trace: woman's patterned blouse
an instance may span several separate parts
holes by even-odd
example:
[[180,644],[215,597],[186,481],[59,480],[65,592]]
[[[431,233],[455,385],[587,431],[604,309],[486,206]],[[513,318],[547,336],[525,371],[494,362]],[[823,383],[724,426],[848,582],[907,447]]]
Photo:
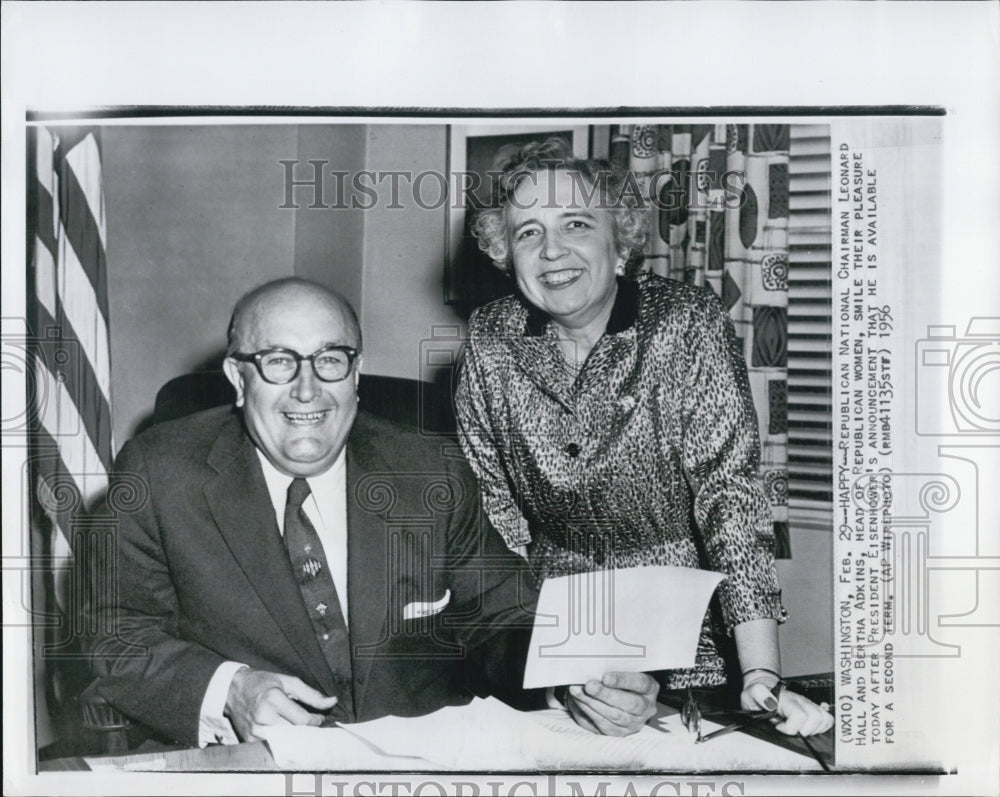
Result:
[[[607,329],[577,374],[566,364],[547,316],[517,297],[509,296],[477,310],[472,316],[456,403],[463,449],[479,480],[486,512],[511,549],[530,544],[530,562],[539,582],[546,577],[607,568],[655,564],[705,568],[727,575],[717,591],[725,627],[764,617],[785,620],[773,560],[774,537],[768,503],[757,476],[760,453],[757,424],[744,362],[730,319],[712,291],[646,274],[633,281],[621,280]],[[666,674],[667,688],[723,683],[724,665],[713,644],[710,620],[705,616],[695,668]]]

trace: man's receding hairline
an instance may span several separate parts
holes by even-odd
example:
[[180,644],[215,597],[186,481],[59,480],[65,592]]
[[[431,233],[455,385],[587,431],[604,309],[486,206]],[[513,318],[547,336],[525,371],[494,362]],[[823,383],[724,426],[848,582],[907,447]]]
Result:
[[357,316],[351,304],[342,294],[327,286],[320,283],[295,277],[291,277],[268,282],[247,292],[236,302],[230,320],[227,337],[227,352],[231,354],[237,351],[248,324],[260,315],[262,307],[286,293],[293,294],[297,292],[312,298],[321,299],[339,310],[353,329],[356,345],[361,349],[362,335]]

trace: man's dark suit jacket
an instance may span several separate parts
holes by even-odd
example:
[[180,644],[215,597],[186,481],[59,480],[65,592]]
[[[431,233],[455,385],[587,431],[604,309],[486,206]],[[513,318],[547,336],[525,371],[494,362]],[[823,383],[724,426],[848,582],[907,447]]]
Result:
[[[332,675],[318,645],[293,577],[256,451],[237,412],[222,407],[154,427],[125,445],[117,461],[107,503],[114,507],[117,488],[137,487],[131,511],[117,513],[117,590],[107,591],[93,603],[98,618],[113,610],[115,630],[95,638],[91,653],[100,695],[123,713],[182,743],[197,743],[201,702],[214,671],[225,659],[298,677],[325,694],[333,694]],[[522,708],[539,703],[539,694],[520,691],[535,595],[520,558],[509,552],[481,510],[477,483],[462,459],[441,456],[441,439],[428,439],[405,427],[359,413],[347,444],[348,600],[356,718],[360,721],[387,715],[417,715],[469,700],[470,691],[490,692]],[[444,610],[427,617],[412,617],[417,608],[441,602],[448,596]]]

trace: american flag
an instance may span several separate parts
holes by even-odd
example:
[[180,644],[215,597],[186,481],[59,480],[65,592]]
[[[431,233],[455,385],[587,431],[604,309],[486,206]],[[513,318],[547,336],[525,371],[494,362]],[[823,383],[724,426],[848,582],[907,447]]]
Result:
[[[106,231],[99,131],[91,128],[30,128],[29,133],[28,208],[29,255],[27,329],[24,348],[27,362],[27,428],[29,444],[29,479],[33,512],[33,567],[44,570],[44,596],[35,595],[35,611],[44,602],[47,617],[63,617],[49,639],[57,652],[71,644],[84,584],[73,584],[72,571],[74,525],[106,489],[114,452],[111,421],[109,345],[105,247]],[[59,700],[59,687],[49,683],[50,694]]]

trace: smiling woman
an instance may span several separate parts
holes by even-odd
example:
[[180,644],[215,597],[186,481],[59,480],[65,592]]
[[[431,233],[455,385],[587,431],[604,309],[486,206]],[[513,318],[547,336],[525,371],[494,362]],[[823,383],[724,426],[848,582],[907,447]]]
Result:
[[[579,368],[605,330],[617,292],[618,277],[634,276],[642,262],[641,252],[648,230],[648,216],[625,190],[626,174],[596,160],[573,159],[564,140],[554,138],[498,154],[497,165],[500,175],[493,207],[480,213],[472,227],[482,246],[499,269],[513,273],[520,292],[532,305],[548,314],[560,333],[558,339],[569,366]],[[575,168],[549,169],[547,163],[572,163]]]
[[617,291],[616,277],[623,274],[627,253],[618,251],[614,239],[614,225],[609,213],[592,207],[578,196],[575,183],[566,171],[544,172],[534,181],[522,180],[513,193],[507,215],[511,232],[514,273],[519,290],[532,304],[548,313],[564,334],[559,339],[583,343],[582,347],[569,353],[568,361],[581,364],[606,326]]
[[[746,369],[730,320],[712,290],[638,273],[649,223],[623,172],[602,161],[574,159],[560,140],[529,144],[502,158],[494,206],[480,215],[473,229],[496,266],[513,272],[519,293],[481,308],[472,315],[456,405],[463,448],[479,480],[484,507],[509,546],[527,557],[538,580],[577,572],[655,564],[711,569],[728,576],[718,590],[722,629],[705,616],[693,668],[656,674],[665,688],[723,684],[731,664],[742,668],[742,708],[778,710],[781,732],[810,734],[825,731],[833,721],[827,712],[795,693],[781,689],[777,626],[785,617],[774,567],[774,537],[768,504],[757,474],[761,448]],[[594,719],[603,712],[594,683],[569,691],[568,706],[578,717]],[[739,661],[725,662],[715,643],[716,630],[734,636]]]

